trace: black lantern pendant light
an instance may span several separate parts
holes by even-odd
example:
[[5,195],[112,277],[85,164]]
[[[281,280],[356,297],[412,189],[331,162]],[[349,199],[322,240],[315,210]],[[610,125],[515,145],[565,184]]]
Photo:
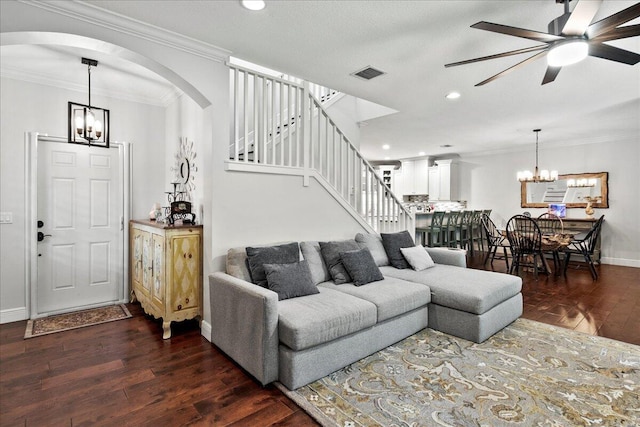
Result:
[[68,102],[68,142],[85,145],[109,148],[109,110],[104,109],[97,107],[91,105],[91,66],[98,66],[98,61],[86,58],[82,58],[82,63],[88,65],[88,104],[86,105]]

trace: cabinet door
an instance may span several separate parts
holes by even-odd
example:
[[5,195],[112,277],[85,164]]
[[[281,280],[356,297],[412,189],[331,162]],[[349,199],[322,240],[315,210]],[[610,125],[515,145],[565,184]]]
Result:
[[445,164],[441,165],[438,165],[440,185],[439,190],[439,200],[451,200],[451,169],[449,164]]
[[142,285],[143,279],[143,237],[144,232],[135,228],[131,230],[131,242],[132,240],[131,249],[131,287],[134,292],[138,290]]
[[411,195],[416,193],[414,185],[415,183],[415,170],[414,161],[402,161],[401,172],[402,172],[403,186],[402,185],[403,194]]
[[201,236],[196,234],[174,236],[170,239],[171,269],[171,280],[170,284],[171,288],[171,311],[175,312],[186,309],[199,307],[200,290],[200,268],[201,262],[200,258]]
[[146,298],[150,297],[153,271],[153,262],[152,255],[153,257],[152,239],[151,234],[147,232],[141,231],[142,237],[142,280],[140,290]]
[[429,194],[429,172],[428,159],[423,159],[421,160],[416,160],[414,163],[414,188],[415,194]]
[[429,176],[429,184],[428,182],[429,193],[428,191],[430,201],[436,201],[440,199],[440,178],[439,173],[437,165],[436,167],[430,167],[428,172]]
[[165,299],[165,251],[164,246],[165,240],[163,236],[154,234],[152,237],[153,253],[152,301],[160,310],[164,307]]

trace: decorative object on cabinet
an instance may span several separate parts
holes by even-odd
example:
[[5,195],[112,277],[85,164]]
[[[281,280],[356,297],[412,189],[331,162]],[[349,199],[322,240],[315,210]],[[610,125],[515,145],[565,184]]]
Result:
[[538,139],[538,135],[541,129],[535,129],[532,131],[536,133],[536,141],[535,152],[536,156],[534,172],[532,174],[529,170],[521,171],[517,171],[517,179],[522,182],[552,182],[558,179],[558,171],[556,170],[549,171],[544,169],[541,171],[539,171],[538,166],[538,147],[539,143]]
[[583,199],[587,201],[587,204],[585,208],[585,213],[587,216],[587,218],[593,218],[594,212],[595,212],[593,208],[593,203],[597,203],[599,202],[601,198],[600,196],[592,197],[588,196],[584,196]]
[[171,170],[174,174],[174,181],[182,185],[182,190],[186,193],[185,200],[192,201],[192,193],[195,189],[195,172],[197,172],[196,159],[197,155],[194,149],[194,142],[189,140],[185,137],[180,138],[179,149],[175,155],[175,163]]
[[130,225],[130,289],[132,302],[138,300],[146,313],[163,320],[163,339],[171,338],[171,321],[179,321],[196,318],[202,315],[202,225],[169,226],[146,220],[131,220]]
[[[543,182],[539,183],[529,182],[521,182],[521,207],[526,208],[547,208],[550,203],[565,203],[567,208],[586,208],[588,202],[585,197],[592,198],[591,204],[593,208],[608,208],[608,172],[600,172],[596,173],[568,174],[561,174],[555,182]],[[588,185],[577,185],[578,182],[585,183]]]
[[68,102],[68,142],[77,144],[107,148],[110,148],[109,137],[109,110],[104,109],[97,107],[91,105],[91,66],[98,66],[98,61],[84,57],[80,61],[88,67],[88,105]]

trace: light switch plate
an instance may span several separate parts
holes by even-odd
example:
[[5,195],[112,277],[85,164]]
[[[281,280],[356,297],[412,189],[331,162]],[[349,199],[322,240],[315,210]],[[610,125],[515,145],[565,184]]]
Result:
[[13,223],[12,214],[12,212],[0,212],[0,224],[9,224]]

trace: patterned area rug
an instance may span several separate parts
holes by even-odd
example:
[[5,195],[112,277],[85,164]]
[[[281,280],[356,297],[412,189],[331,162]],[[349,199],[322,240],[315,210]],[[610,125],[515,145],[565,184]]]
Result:
[[292,392],[279,385],[287,395],[324,426],[354,427],[359,426],[571,426],[640,426],[640,346],[609,340],[524,319],[520,319],[482,344],[477,344],[428,329],[346,367],[324,378]]
[[125,304],[116,305],[52,316],[28,321],[24,337],[25,339],[48,334],[114,321],[132,317]]

